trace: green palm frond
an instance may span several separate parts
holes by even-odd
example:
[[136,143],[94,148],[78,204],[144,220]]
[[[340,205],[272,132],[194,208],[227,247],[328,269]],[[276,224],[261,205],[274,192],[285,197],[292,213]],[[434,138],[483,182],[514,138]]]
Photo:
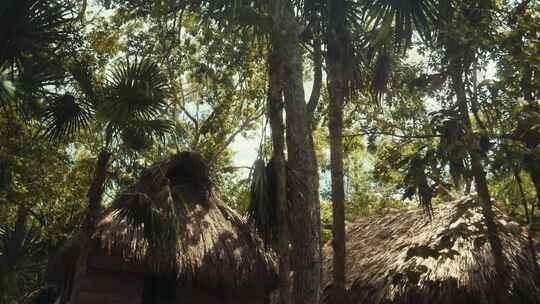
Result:
[[466,128],[456,112],[448,110],[443,110],[431,113],[432,117],[430,123],[436,132],[442,135],[438,148],[438,153],[445,164],[448,164],[449,168],[450,174],[456,187],[460,186],[463,179],[467,173],[467,165],[466,161],[469,147],[467,141],[467,133]]
[[10,72],[13,78],[13,82],[15,89],[15,100],[16,109],[25,117],[34,118],[38,118],[43,114],[44,106],[48,101],[54,101],[57,95],[51,91],[59,85],[63,83],[65,74],[57,64],[27,60],[20,63],[19,68]]
[[92,114],[89,108],[82,100],[78,100],[72,95],[67,94],[57,98],[52,104],[45,109],[43,117],[46,126],[45,135],[50,138],[56,140],[68,137],[76,133],[83,128],[87,127]]
[[142,130],[132,126],[129,126],[121,130],[120,136],[124,144],[129,148],[139,152],[147,150],[151,147],[153,142],[151,135],[147,133]]
[[94,77],[93,73],[91,69],[91,65],[88,61],[82,60],[73,64],[69,66],[69,72],[73,77],[81,91],[84,93],[91,104],[95,105],[99,103],[97,89],[94,82]]
[[422,147],[416,152],[402,159],[399,165],[405,172],[402,188],[404,188],[403,199],[410,199],[414,196],[417,195],[420,205],[427,213],[430,217],[432,210],[432,199],[435,193],[436,185],[434,184],[430,185],[427,176],[427,168],[433,159],[434,152],[428,149],[424,149],[427,147]]
[[137,151],[143,151],[149,149],[156,138],[161,138],[172,129],[173,124],[169,120],[159,119],[152,119],[150,120],[144,120],[132,121],[123,125],[120,132],[121,137],[123,141],[128,147]]
[[32,0],[3,0],[0,9],[0,41],[2,41],[2,45],[0,45],[0,65],[6,64],[10,66],[16,66],[30,56],[37,57],[44,57],[49,48],[53,45],[58,44],[66,40],[69,34],[67,28],[73,20],[70,1]]
[[407,46],[410,42],[414,31],[417,31],[425,41],[431,41],[433,26],[437,20],[439,12],[439,0],[377,0],[369,1],[365,0],[364,3],[367,13],[367,19],[374,27],[385,26],[391,26],[394,30],[393,36],[395,45],[400,47]]
[[127,60],[122,62],[110,73],[106,89],[107,93],[107,97],[99,107],[100,114],[104,116],[106,120],[119,125],[126,121],[151,119],[160,113],[166,103],[167,91],[167,82],[166,77],[162,74],[158,65],[147,59],[133,61]]
[[[17,236],[14,228],[9,226],[9,223],[0,223],[0,251],[9,256],[10,262],[9,267],[3,268],[0,272],[0,288],[2,292],[0,295],[0,301],[19,296],[25,292],[25,286],[36,286],[40,280],[43,272],[46,265],[42,263],[36,263],[36,261],[46,259],[47,255],[46,250],[47,247],[43,238],[38,229],[30,228],[26,229],[22,235]],[[16,241],[20,247],[17,248],[15,253],[10,251],[10,243],[13,243],[14,239],[21,237],[21,239]],[[11,301],[1,303],[12,303]]]
[[164,135],[172,129],[172,125],[171,121],[163,119],[148,119],[150,120],[146,120],[138,121],[133,124],[145,132],[157,136],[162,136]]

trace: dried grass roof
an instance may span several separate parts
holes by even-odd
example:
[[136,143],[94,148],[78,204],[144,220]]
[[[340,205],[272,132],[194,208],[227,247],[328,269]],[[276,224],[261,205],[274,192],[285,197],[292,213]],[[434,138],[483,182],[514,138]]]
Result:
[[[468,198],[435,207],[431,223],[422,209],[418,210],[380,215],[359,219],[347,227],[346,238],[346,284],[350,303],[391,304],[405,303],[424,304],[457,304],[472,303],[476,304],[493,303],[495,271],[480,207],[473,198]],[[498,225],[506,259],[510,270],[509,275],[512,303],[540,303],[540,292],[533,260],[527,237],[518,225],[509,221],[507,217],[497,211]],[[331,303],[332,251],[330,244],[324,247],[324,284],[324,303]]]
[[[196,154],[184,152],[177,156],[153,166],[144,172],[138,182],[117,196],[98,224],[94,237],[105,252],[116,257],[121,256],[123,261],[144,265],[145,272],[161,272],[174,271],[177,275],[180,284],[209,290],[229,296],[240,294],[259,294],[266,293],[276,285],[277,279],[274,257],[265,249],[260,240],[252,232],[244,219],[219,199],[211,190],[206,167],[202,161]],[[156,267],[155,263],[149,263],[150,245],[144,235],[144,227],[134,227],[119,215],[118,207],[128,204],[145,203],[160,207],[172,201],[175,206],[179,224],[172,268]]]

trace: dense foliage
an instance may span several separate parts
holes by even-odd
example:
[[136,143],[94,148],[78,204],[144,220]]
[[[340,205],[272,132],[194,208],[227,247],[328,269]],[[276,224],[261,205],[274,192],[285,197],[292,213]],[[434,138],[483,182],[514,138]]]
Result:
[[[49,258],[71,237],[91,226],[97,212],[111,201],[118,190],[133,183],[144,168],[176,152],[189,150],[200,153],[209,167],[213,186],[230,206],[255,220],[254,225],[272,247],[279,233],[272,170],[274,147],[270,138],[270,57],[277,48],[275,8],[266,1],[8,0],[0,7],[0,120],[0,303],[14,303],[43,284]],[[341,130],[345,203],[345,221],[394,208],[424,207],[428,215],[433,205],[479,191],[482,173],[496,205],[536,232],[540,202],[540,4],[535,1],[411,1],[344,1],[346,9],[339,39],[328,38],[326,32],[332,25],[326,1],[289,1],[302,32],[298,32],[307,108],[319,173],[322,240],[330,240],[332,224],[332,142],[328,134],[336,93],[330,69],[339,61],[331,51],[340,43],[344,62]],[[258,150],[252,169],[236,164],[234,144],[242,137]],[[289,81],[283,81],[281,94],[287,103]],[[127,210],[124,215],[137,219],[137,210]],[[293,132],[287,128],[287,145]]]

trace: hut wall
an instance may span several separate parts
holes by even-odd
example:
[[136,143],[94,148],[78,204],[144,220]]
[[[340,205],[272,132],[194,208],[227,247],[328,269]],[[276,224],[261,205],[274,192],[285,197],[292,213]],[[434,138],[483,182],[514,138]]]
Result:
[[264,297],[265,296],[259,296],[245,295],[226,298],[220,295],[215,294],[206,290],[178,286],[176,293],[176,304],[263,304],[268,303]]
[[142,274],[111,270],[100,269],[92,267],[89,267],[86,275],[81,282],[81,292],[73,303],[80,304],[96,304],[100,303],[117,304],[142,304],[142,293],[144,284],[144,280]]

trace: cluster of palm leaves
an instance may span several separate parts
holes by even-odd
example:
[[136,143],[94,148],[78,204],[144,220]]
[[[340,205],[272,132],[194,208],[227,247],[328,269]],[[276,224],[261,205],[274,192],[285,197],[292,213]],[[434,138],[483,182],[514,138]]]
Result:
[[430,167],[432,167],[434,162],[436,163],[435,152],[427,146],[423,146],[414,153],[403,158],[397,166],[404,168],[403,188],[404,188],[403,198],[411,200],[416,194],[422,208],[430,215],[432,210],[432,198],[434,197],[437,184],[428,182],[428,172]]
[[[103,126],[107,136],[111,141],[118,135],[131,148],[142,150],[150,146],[155,135],[163,135],[169,128],[169,122],[156,118],[165,104],[167,91],[167,82],[161,73],[158,65],[147,59],[120,60],[112,68],[105,82],[96,82],[90,63],[80,58],[75,51],[70,50],[68,45],[75,34],[76,19],[73,6],[65,1],[31,0],[8,0],[0,10],[0,40],[5,41],[0,50],[0,106],[10,103],[33,119],[37,119],[43,122],[44,128],[43,134],[54,139],[64,139],[90,127],[92,122]],[[60,59],[67,63],[62,65],[57,64]],[[67,54],[71,58],[59,58]]]
[[123,60],[113,67],[105,83],[98,83],[94,78],[92,72],[85,63],[77,63],[71,68],[71,72],[84,95],[78,99],[72,96],[65,97],[54,107],[48,109],[47,131],[54,137],[63,137],[82,127],[87,126],[90,120],[94,119],[105,128],[107,140],[112,140],[117,134],[128,147],[137,150],[144,150],[150,146],[155,136],[161,136],[169,130],[170,126],[169,121],[157,118],[166,104],[167,90],[167,82],[158,65],[150,60],[145,58],[132,60]]
[[0,40],[3,44],[0,48],[0,66],[6,65],[10,67],[19,66],[25,62],[34,58],[45,58],[56,52],[51,47],[69,39],[71,25],[74,17],[73,12],[73,6],[67,1],[33,0],[7,0],[2,3],[0,10]]
[[[133,58],[119,59],[109,66],[102,68],[107,71],[105,79],[96,76],[97,68],[78,51],[79,22],[74,2],[61,0],[5,0],[0,7],[0,98],[0,114],[9,117],[17,116],[37,129],[42,136],[55,141],[70,141],[83,132],[90,134],[97,140],[101,140],[105,150],[124,147],[141,151],[149,148],[157,137],[163,136],[170,128],[169,122],[159,118],[166,104],[168,91],[166,78],[162,75],[159,65],[147,58]],[[0,163],[2,190],[9,189],[9,166]],[[137,221],[132,212],[125,217],[132,216],[131,220],[135,225]],[[1,236],[9,235],[7,231],[2,231]]]
[[456,187],[460,187],[463,178],[467,176],[467,170],[468,166],[466,162],[467,154],[467,149],[470,144],[467,140],[467,133],[465,127],[455,111],[449,110],[443,110],[432,113],[431,123],[435,131],[441,135],[441,137],[438,148],[438,155],[444,164],[448,164],[450,174]]

